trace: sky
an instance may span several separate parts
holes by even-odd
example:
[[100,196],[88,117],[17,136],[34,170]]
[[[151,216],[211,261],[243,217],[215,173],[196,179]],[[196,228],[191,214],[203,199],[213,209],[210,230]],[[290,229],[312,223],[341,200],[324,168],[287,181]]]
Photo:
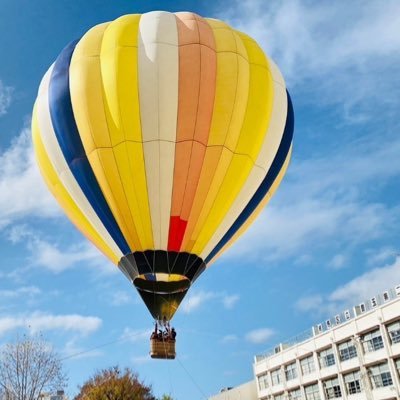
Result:
[[[0,347],[20,334],[42,332],[60,354],[69,377],[68,393],[73,397],[78,388],[95,370],[115,365],[132,367],[146,384],[151,384],[157,397],[169,392],[175,400],[203,399],[224,387],[238,385],[251,379],[253,357],[354,304],[400,282],[400,187],[400,124],[398,116],[400,108],[400,1],[345,1],[325,2],[302,0],[275,1],[257,0],[203,1],[101,0],[0,0]],[[64,46],[94,25],[128,13],[142,13],[153,10],[193,11],[203,16],[218,18],[253,36],[280,67],[293,100],[296,120],[295,124],[293,158],[283,182],[271,202],[248,232],[195,283],[173,321],[178,332],[177,361],[153,361],[148,356],[148,338],[153,322],[135,290],[122,274],[82,237],[66,218],[45,187],[34,162],[30,129],[32,107],[42,76]]]

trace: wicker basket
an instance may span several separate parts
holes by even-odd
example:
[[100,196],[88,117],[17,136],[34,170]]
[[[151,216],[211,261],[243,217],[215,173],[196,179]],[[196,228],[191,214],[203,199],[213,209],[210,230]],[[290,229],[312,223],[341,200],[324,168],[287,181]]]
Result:
[[150,342],[150,355],[152,358],[163,359],[175,359],[176,354],[175,349],[175,341],[167,340],[151,339]]

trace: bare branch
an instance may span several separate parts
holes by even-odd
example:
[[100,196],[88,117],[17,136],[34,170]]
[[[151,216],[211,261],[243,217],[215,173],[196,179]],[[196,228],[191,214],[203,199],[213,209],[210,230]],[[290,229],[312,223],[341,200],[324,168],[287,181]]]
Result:
[[32,338],[23,337],[18,339],[13,343],[7,344],[0,354],[0,395],[7,400],[39,400],[40,394],[44,391],[52,391],[64,388],[67,380],[62,368],[62,364],[58,356],[47,342],[45,342],[41,336],[36,336]]

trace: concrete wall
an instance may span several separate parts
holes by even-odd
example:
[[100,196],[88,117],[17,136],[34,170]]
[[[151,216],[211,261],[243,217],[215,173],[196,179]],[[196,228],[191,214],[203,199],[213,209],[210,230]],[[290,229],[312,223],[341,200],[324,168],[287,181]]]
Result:
[[257,394],[257,390],[256,383],[253,379],[252,381],[246,383],[231,389],[222,392],[209,398],[209,400],[258,400]]

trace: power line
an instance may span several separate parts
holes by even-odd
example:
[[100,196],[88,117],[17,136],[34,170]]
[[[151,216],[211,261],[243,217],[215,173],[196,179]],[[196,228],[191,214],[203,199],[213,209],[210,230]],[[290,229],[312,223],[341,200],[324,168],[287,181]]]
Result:
[[207,396],[200,386],[193,377],[190,373],[184,366],[178,357],[176,357],[176,359],[179,364],[189,377],[192,382],[196,387],[200,393],[201,393],[205,400],[207,400],[208,397]]
[[118,339],[101,344],[93,347],[86,350],[83,350],[79,352],[74,353],[68,356],[61,358],[60,361],[62,361],[77,357],[81,355],[89,353],[100,348],[106,347],[117,343],[126,341],[131,338],[133,337],[142,335],[142,332],[138,332],[133,334],[123,336]]

